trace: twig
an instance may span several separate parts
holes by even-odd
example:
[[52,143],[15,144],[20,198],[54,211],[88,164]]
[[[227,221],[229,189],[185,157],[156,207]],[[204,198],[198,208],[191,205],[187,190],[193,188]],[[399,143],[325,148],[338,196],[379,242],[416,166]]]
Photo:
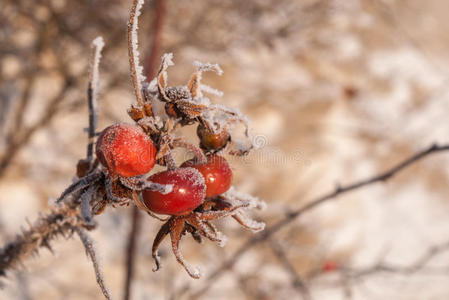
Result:
[[88,135],[87,158],[89,165],[92,161],[93,157],[93,150],[94,140],[97,123],[97,103],[99,87],[99,65],[101,57],[101,52],[104,46],[103,38],[100,36],[93,40],[92,45],[94,52],[92,56],[89,74],[89,80],[87,93],[88,95],[89,122]]
[[[442,253],[449,251],[449,241],[441,244],[430,248],[413,262],[409,265],[405,265],[401,266],[383,262],[381,261],[377,263],[372,266],[361,269],[346,268],[342,268],[342,271],[344,271],[349,279],[356,279],[370,275],[378,273],[392,273],[402,275],[411,275],[419,271],[426,269],[427,265],[433,258]],[[449,271],[449,266],[445,267],[436,269],[442,271],[446,273]],[[434,268],[429,268],[429,270],[437,270]]]
[[335,200],[338,196],[378,182],[384,182],[393,177],[393,176],[407,167],[432,154],[449,150],[449,144],[442,145],[434,144],[426,149],[421,151],[397,164],[387,171],[366,179],[357,181],[351,184],[344,186],[338,186],[335,190],[315,199],[296,210],[290,213],[285,217],[261,233],[245,242],[242,246],[231,255],[229,259],[224,262],[221,267],[209,275],[203,288],[195,293],[192,294],[191,299],[197,299],[201,296],[204,295],[217,279],[222,276],[224,272],[232,268],[244,253],[255,246],[271,237],[274,234],[287,225],[291,223],[304,213],[310,211],[331,200]]
[[73,226],[75,226],[77,222],[77,211],[76,207],[65,205],[61,205],[46,216],[41,216],[34,225],[29,224],[29,229],[23,230],[21,234],[17,235],[16,239],[12,242],[8,243],[4,248],[0,249],[0,275],[6,276],[6,271],[17,268],[21,265],[21,262],[33,254],[37,253],[41,247],[45,247],[51,251],[50,241],[54,239],[57,235],[68,236],[71,234]]
[[96,276],[96,280],[103,294],[107,300],[111,300],[112,298],[109,290],[106,286],[103,274],[100,267],[92,241],[87,233],[82,228],[78,227],[73,227],[73,229],[77,234],[82,242],[88,255],[90,256],[95,272]]
[[126,275],[124,287],[124,300],[129,300],[131,297],[131,285],[133,278],[134,272],[136,247],[140,231],[141,218],[139,208],[134,205],[132,209],[131,220],[132,220],[131,225],[131,229],[128,236],[128,243],[126,251]]
[[138,30],[138,17],[141,13],[140,11],[145,0],[134,0],[130,13],[130,17],[128,23],[128,51],[130,67],[131,76],[138,105],[141,106],[143,105],[142,91],[142,83],[145,79],[142,73],[142,68],[139,64],[138,39],[137,28]]
[[310,293],[304,281],[298,273],[288,258],[284,250],[282,245],[277,241],[273,239],[270,239],[270,245],[274,253],[282,265],[287,271],[293,279],[293,285],[298,292],[302,297],[303,299],[307,300],[311,299]]

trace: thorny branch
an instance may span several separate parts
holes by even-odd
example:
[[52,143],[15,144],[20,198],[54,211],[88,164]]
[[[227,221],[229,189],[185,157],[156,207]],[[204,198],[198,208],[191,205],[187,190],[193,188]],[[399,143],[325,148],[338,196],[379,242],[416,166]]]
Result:
[[337,197],[341,195],[375,183],[384,182],[390,179],[395,175],[409,166],[430,155],[449,150],[449,144],[437,145],[439,144],[433,144],[427,148],[402,161],[388,170],[384,172],[366,179],[360,180],[348,185],[339,185],[332,191],[311,201],[300,208],[291,212],[286,216],[271,226],[267,228],[261,233],[247,241],[226,260],[223,263],[219,268],[209,275],[202,289],[192,293],[190,299],[197,299],[203,295],[212,287],[213,283],[227,271],[233,267],[237,262],[246,252],[260,243],[267,240],[281,229],[293,222],[301,215],[318,207],[330,201],[337,200]]
[[[92,229],[95,225],[92,220],[87,193],[95,193],[97,189],[91,186],[84,193],[81,187],[73,191],[71,201],[59,202],[53,207],[53,211],[46,216],[40,216],[34,225],[29,224],[29,230],[23,230],[22,234],[17,236],[15,241],[8,244],[2,249],[0,249],[0,275],[6,276],[6,271],[20,266],[22,261],[32,254],[37,253],[40,247],[46,247],[51,251],[50,241],[59,235],[66,236],[71,236],[74,231],[78,234],[85,248],[93,263],[97,281],[106,299],[112,299],[108,290],[105,285],[103,276],[98,263],[93,245],[90,239],[82,227]],[[88,130],[89,141],[87,149],[87,161],[90,165],[93,158],[93,139],[95,134],[96,122],[96,106],[99,82],[99,63],[101,56],[101,51],[104,45],[103,39],[100,36],[93,41],[94,53],[92,58],[87,97],[89,110],[89,132]],[[64,198],[70,188],[62,193],[60,199]],[[83,179],[78,182],[82,183]]]
[[22,229],[22,233],[16,236],[15,240],[7,244],[4,248],[0,249],[0,275],[6,276],[6,271],[20,267],[23,260],[33,254],[36,254],[41,247],[45,247],[51,251],[50,241],[59,236],[70,237],[74,227],[78,225],[79,220],[77,217],[78,212],[76,206],[67,204],[63,204],[46,215],[41,216],[35,224],[28,223],[29,229]]
[[93,264],[96,276],[96,280],[101,289],[102,292],[106,299],[111,300],[112,298],[109,290],[106,286],[104,281],[104,276],[99,265],[98,259],[96,255],[95,249],[93,243],[88,234],[84,230],[79,227],[74,227],[74,230],[80,238],[85,248],[87,253],[91,259],[91,260]]

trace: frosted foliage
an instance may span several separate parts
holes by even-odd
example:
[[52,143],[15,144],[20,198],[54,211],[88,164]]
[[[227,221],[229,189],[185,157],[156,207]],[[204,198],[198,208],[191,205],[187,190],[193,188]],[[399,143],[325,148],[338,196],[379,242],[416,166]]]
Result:
[[218,134],[222,129],[228,129],[229,126],[234,123],[241,123],[245,126],[248,136],[251,136],[249,128],[250,128],[250,122],[248,118],[237,109],[230,108],[223,105],[217,104],[213,104],[209,106],[209,110],[205,111],[203,114],[204,119],[208,122],[212,129]]
[[198,61],[195,61],[194,64],[198,71],[202,72],[207,71],[213,71],[217,73],[217,74],[221,76],[224,73],[218,64],[204,63],[202,63]]
[[[205,194],[206,189],[205,180],[201,173],[197,170],[193,168],[187,167],[189,168],[180,168],[176,169],[176,175],[181,178],[181,179],[186,181],[192,183],[192,187],[199,187],[201,191]],[[163,194],[167,194],[172,192],[173,190],[173,184],[169,184],[163,185],[155,183],[151,183],[160,186],[164,188],[160,190],[158,189],[153,189]]]
[[145,76],[143,74],[143,68],[144,67],[140,66],[139,57],[140,55],[138,51],[138,32],[137,34],[138,26],[138,17],[139,17],[141,13],[141,9],[144,3],[144,0],[137,0],[136,11],[134,16],[132,20],[131,38],[132,40],[132,52],[134,59],[133,58],[134,66],[136,71],[137,83],[137,89],[140,91],[142,88],[142,84],[145,80]]
[[173,66],[174,65],[173,60],[173,54],[171,53],[167,53],[162,56],[161,70],[160,71],[164,79],[166,85],[167,83],[167,74],[166,70],[167,70],[169,66]]
[[92,87],[92,98],[93,108],[96,112],[98,95],[99,85],[99,65],[101,57],[101,52],[104,46],[104,42],[103,38],[100,36],[93,40],[92,45],[93,46],[95,50],[92,62],[91,63],[90,79]]
[[215,133],[219,133],[222,129],[227,129],[228,125],[228,114],[224,113],[223,111],[213,110],[208,110],[203,113],[203,118],[204,118],[206,122],[208,122],[210,128],[212,128]]
[[160,263],[160,257],[157,251],[153,253],[153,257],[157,265],[157,266],[152,269],[153,272],[155,272],[162,268],[162,265]]
[[210,106],[211,102],[210,102],[209,98],[202,96],[200,97],[196,97],[191,99],[187,99],[184,101],[189,102],[191,102],[193,104],[197,104],[206,106]]
[[91,259],[95,272],[96,276],[96,280],[105,298],[109,300],[112,299],[111,293],[105,283],[104,275],[100,265],[100,263],[96,254],[96,250],[92,241],[88,234],[84,230],[80,228],[75,228],[76,232],[80,238],[84,246],[87,253]]
[[200,84],[200,90],[217,96],[222,97],[224,93],[221,91],[204,84]]
[[252,219],[243,212],[241,211],[237,211],[235,214],[235,215],[239,220],[241,222],[248,228],[254,232],[258,232],[263,230],[265,227],[265,223],[263,222],[259,222]]
[[144,81],[143,88],[145,89],[149,92],[152,93],[156,93],[157,91],[157,77],[154,77],[149,83],[145,82]]
[[160,117],[158,116],[154,117],[145,117],[139,120],[138,123],[139,125],[148,127],[155,131],[159,130],[158,129],[163,127],[163,123]]
[[221,232],[217,231],[213,225],[209,223],[202,222],[200,221],[199,223],[201,227],[201,230],[204,231],[207,237],[218,242],[218,244],[220,247],[224,247],[226,245],[227,241],[227,237]]
[[179,249],[174,249],[174,253],[178,260],[180,260],[180,261],[186,270],[189,274],[190,275],[195,278],[200,278],[202,275],[201,271],[199,267],[193,267],[186,262]]
[[91,225],[93,225],[92,222],[92,215],[90,205],[90,200],[93,199],[97,190],[94,185],[92,185],[82,194],[81,199],[81,215],[84,223]]
[[94,173],[92,174],[84,177],[75,182],[66,189],[59,197],[56,201],[57,203],[65,199],[67,196],[75,194],[79,191],[85,188],[91,184],[96,182],[97,181],[101,178],[101,174],[99,173]]
[[154,190],[152,191],[157,191],[162,194],[168,194],[172,192],[173,190],[173,184],[167,184],[165,185],[148,181],[144,187],[147,189]]
[[163,70],[166,70],[169,66],[173,66],[174,65],[173,58],[173,53],[164,53],[162,57],[162,66]]
[[[224,73],[218,64],[203,63],[196,61],[195,60],[194,65],[197,69],[197,81],[200,83],[202,78],[202,72],[208,71],[212,71],[218,73],[216,74],[221,75]],[[224,94],[223,93],[208,86],[206,86],[201,84],[199,86],[198,92],[195,98],[202,98],[203,96],[201,92],[203,90],[212,94],[220,95]]]
[[[224,112],[228,114],[228,119],[240,120],[249,127],[250,126],[250,122],[248,118],[238,109],[234,108],[230,108],[223,105],[217,104],[211,105],[211,107],[212,108],[213,108],[219,111],[220,111]],[[229,115],[234,115],[234,117],[229,117]]]
[[221,240],[218,243],[218,244],[220,247],[224,247],[226,245],[227,241],[227,236],[221,233],[222,232],[217,232],[217,237]]
[[229,190],[225,193],[224,192],[224,196],[232,202],[232,204],[239,204],[243,202],[247,202],[249,204],[247,208],[251,209],[252,208],[256,208],[262,210],[266,208],[266,203],[258,198],[248,194],[241,192],[237,191],[234,187],[235,186],[231,186]]

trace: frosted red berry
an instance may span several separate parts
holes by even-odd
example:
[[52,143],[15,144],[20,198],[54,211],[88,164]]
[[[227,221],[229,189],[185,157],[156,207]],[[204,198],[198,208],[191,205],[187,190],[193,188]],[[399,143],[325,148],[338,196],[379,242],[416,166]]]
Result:
[[107,168],[111,175],[118,175],[124,177],[130,177],[148,173],[153,167],[155,163],[156,148],[151,140],[139,126],[121,123],[107,127],[100,135],[97,141],[96,148],[96,154],[101,164]]
[[203,150],[214,152],[224,148],[230,139],[230,134],[224,129],[217,133],[214,132],[204,126],[200,124],[197,128],[197,134],[200,140],[200,146]]
[[226,159],[220,156],[216,155],[207,155],[207,162],[203,163],[197,163],[193,160],[186,161],[180,167],[191,167],[197,169],[203,176],[205,180],[206,188],[206,198],[217,196],[225,192],[230,188],[232,181],[232,171]]
[[154,183],[157,183],[167,185],[171,185],[171,191],[166,194],[160,192],[147,189],[142,192],[143,200],[146,207],[151,211],[159,214],[176,215],[182,215],[190,212],[203,203],[206,193],[206,188],[204,178],[199,171],[193,168],[180,168],[173,170],[169,170],[154,174],[147,179]]

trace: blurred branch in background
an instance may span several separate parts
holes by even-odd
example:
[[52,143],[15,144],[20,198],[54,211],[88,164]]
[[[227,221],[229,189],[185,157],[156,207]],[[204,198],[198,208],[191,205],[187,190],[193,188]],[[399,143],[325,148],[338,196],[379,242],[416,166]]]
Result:
[[397,164],[388,170],[382,173],[366,179],[357,181],[351,184],[345,185],[338,185],[335,190],[316,199],[311,201],[300,208],[291,212],[287,216],[268,227],[261,233],[244,243],[239,249],[229,256],[230,258],[226,260],[221,266],[206,278],[206,283],[202,288],[191,295],[189,299],[197,299],[206,293],[208,289],[212,287],[214,282],[226,272],[233,268],[238,262],[241,257],[248,251],[257,245],[267,240],[280,230],[294,221],[303,214],[319,207],[327,202],[337,200],[340,195],[380,182],[384,182],[391,178],[399,172],[411,165],[424,158],[433,154],[449,150],[449,144],[437,145],[439,144],[433,144],[426,149],[421,151]]
[[292,283],[295,288],[304,300],[310,300],[310,292],[303,278],[298,273],[284,251],[282,243],[270,237],[269,242],[270,246],[280,263],[287,271],[291,275],[292,279]]
[[[34,2],[18,1],[4,1],[1,15],[6,21],[7,26],[2,29],[6,38],[0,41],[0,52],[6,60],[15,61],[16,58],[26,58],[13,78],[4,82],[9,85],[9,89],[18,88],[11,94],[1,97],[2,109],[2,125],[4,146],[0,151],[0,177],[3,176],[22,148],[26,146],[38,131],[48,126],[57,115],[66,110],[78,110],[84,101],[73,96],[76,91],[81,91],[85,78],[74,66],[78,63],[79,55],[84,59],[86,46],[90,44],[91,32],[103,32],[110,45],[117,47],[121,44],[116,42],[123,39],[123,29],[118,26],[111,26],[114,22],[114,16],[99,15],[89,8],[89,1],[79,1],[69,4],[73,11],[79,11],[77,15],[72,14],[70,9],[62,10],[53,2],[45,0],[39,0]],[[54,84],[44,87],[41,81],[49,76],[56,79]],[[54,93],[53,97],[46,99],[42,98],[41,90],[45,87],[49,94]],[[107,1],[108,8],[113,10],[120,1]],[[32,111],[37,105],[46,107],[36,112]],[[111,80],[110,84],[116,84],[121,81]],[[35,121],[30,124],[29,115]]]
[[449,251],[449,241],[439,245],[433,246],[425,250],[423,254],[413,260],[411,263],[402,265],[385,262],[384,258],[369,266],[356,268],[343,265],[336,265],[331,269],[326,267],[312,271],[306,276],[305,281],[307,286],[311,286],[317,284],[323,287],[342,287],[346,299],[352,299],[353,291],[364,282],[368,280],[372,280],[381,275],[387,274],[391,276],[395,275],[407,278],[418,273],[427,276],[432,275],[449,276],[449,265],[443,266],[429,266],[429,263],[436,257]]

